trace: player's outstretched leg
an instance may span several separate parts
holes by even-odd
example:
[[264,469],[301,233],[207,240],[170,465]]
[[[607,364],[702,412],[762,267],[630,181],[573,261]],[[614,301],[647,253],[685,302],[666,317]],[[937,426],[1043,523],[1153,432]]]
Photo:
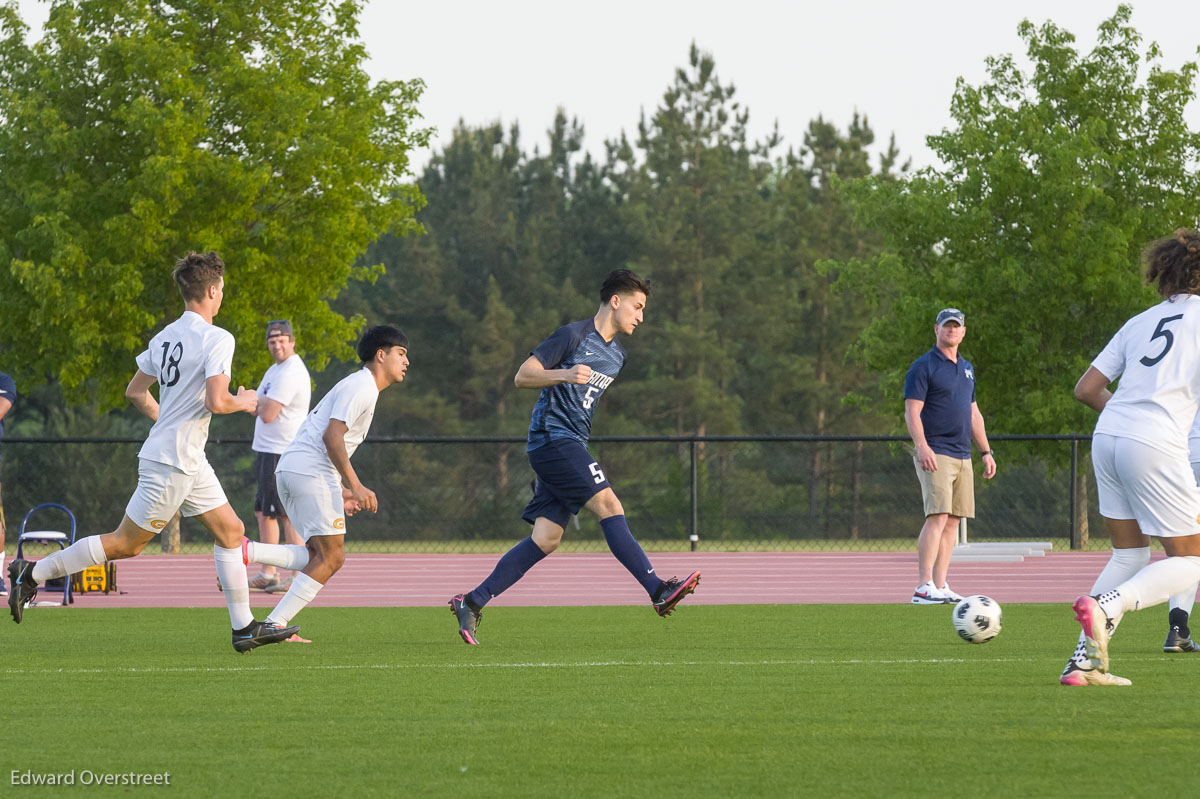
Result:
[[15,623],[22,623],[24,606],[37,596],[37,584],[33,579],[31,574],[33,563],[23,559],[15,559],[9,564],[8,573],[10,588],[8,602],[11,615]]
[[482,609],[477,606],[471,598],[471,594],[469,592],[453,596],[448,604],[457,618],[459,626],[459,633],[464,642],[470,645],[478,645],[478,641],[475,636],[476,629],[481,619]]
[[693,593],[699,582],[701,577],[700,571],[694,571],[685,580],[680,580],[674,577],[664,581],[652,599],[652,604],[657,614],[664,617],[670,614],[678,603],[689,593]]
[[268,621],[259,622],[254,621],[244,628],[233,632],[233,648],[240,653],[249,652],[260,646],[282,642],[297,634],[300,628],[296,626],[279,626]]

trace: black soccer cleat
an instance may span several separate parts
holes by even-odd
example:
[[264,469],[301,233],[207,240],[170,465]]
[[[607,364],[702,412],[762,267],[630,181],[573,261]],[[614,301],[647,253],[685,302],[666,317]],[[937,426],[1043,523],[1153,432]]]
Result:
[[249,652],[258,647],[264,645],[278,643],[286,640],[298,632],[300,628],[296,626],[280,627],[272,623],[255,621],[242,630],[233,632],[232,641],[233,648],[240,653]]
[[8,601],[10,613],[15,623],[21,623],[25,606],[37,597],[37,584],[33,579],[31,573],[34,563],[23,559],[15,559],[10,563],[8,571],[10,586]]
[[475,636],[476,629],[481,619],[482,613],[472,608],[468,600],[468,594],[464,593],[454,596],[448,603],[457,618],[459,625],[459,633],[465,643],[469,645],[478,645],[478,641]]
[[1163,649],[1164,653],[1183,653],[1200,652],[1200,647],[1193,642],[1189,635],[1182,634],[1178,626],[1172,626],[1164,643]]
[[662,584],[656,593],[652,601],[652,605],[658,614],[664,617],[670,614],[678,603],[689,593],[693,593],[699,582],[701,575],[700,571],[695,571],[682,581],[673,577]]

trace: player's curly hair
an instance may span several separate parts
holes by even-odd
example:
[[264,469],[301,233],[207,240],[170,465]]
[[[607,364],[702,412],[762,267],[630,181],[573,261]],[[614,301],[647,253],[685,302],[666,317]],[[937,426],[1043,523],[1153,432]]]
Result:
[[1143,260],[1146,269],[1145,276],[1147,284],[1157,282],[1156,289],[1162,297],[1167,298],[1179,294],[1200,294],[1200,233],[1180,227],[1172,236],[1153,241],[1143,252]]
[[225,265],[215,251],[204,253],[191,252],[176,262],[174,269],[174,278],[185,301],[199,301],[203,300],[208,288],[219,283],[224,273]]
[[651,291],[651,286],[649,281],[642,278],[632,271],[627,269],[618,269],[609,273],[601,288],[600,297],[602,303],[607,303],[613,295],[629,295],[639,291],[648,297]]

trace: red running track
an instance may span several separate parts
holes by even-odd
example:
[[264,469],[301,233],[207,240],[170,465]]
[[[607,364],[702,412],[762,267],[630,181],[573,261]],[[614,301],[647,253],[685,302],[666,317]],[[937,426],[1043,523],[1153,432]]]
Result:
[[[660,576],[685,575],[698,568],[704,573],[698,591],[684,601],[689,604],[730,604],[907,603],[916,582],[916,553],[658,553],[651,556]],[[351,554],[342,569],[320,593],[312,606],[439,606],[453,595],[479,584],[500,557],[495,554],[444,555],[426,554]],[[1015,563],[964,563],[951,566],[950,584],[959,594],[985,593],[1000,602],[1068,602],[1088,590],[1110,556],[1105,551],[1052,553]],[[642,589],[610,554],[556,554],[538,564],[523,580],[493,602],[497,606],[637,605],[648,602]],[[76,595],[76,607],[221,607],[211,555],[153,555],[117,562],[117,584],[122,593]],[[274,595],[252,592],[251,605],[270,608],[278,599]],[[38,600],[56,599],[56,593],[43,591]]]

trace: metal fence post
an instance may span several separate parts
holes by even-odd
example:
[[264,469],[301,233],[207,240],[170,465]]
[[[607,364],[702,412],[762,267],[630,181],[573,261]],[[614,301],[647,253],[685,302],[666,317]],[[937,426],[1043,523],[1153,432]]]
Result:
[[691,513],[689,539],[691,551],[696,551],[699,538],[698,515],[698,440],[694,435],[690,441],[690,469]]
[[1082,546],[1077,514],[1076,480],[1078,467],[1078,440],[1072,439],[1070,443],[1069,499],[1069,532],[1070,550],[1080,550]]

